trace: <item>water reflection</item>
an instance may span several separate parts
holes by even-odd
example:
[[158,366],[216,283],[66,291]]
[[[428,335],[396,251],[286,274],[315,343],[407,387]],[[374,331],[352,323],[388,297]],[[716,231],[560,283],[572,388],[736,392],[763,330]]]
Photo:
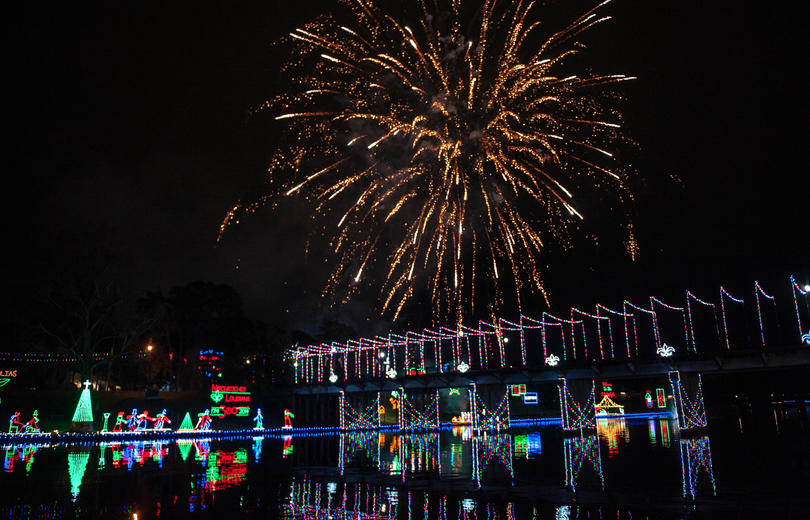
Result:
[[623,440],[625,444],[629,444],[630,440],[630,433],[624,418],[605,418],[597,417],[597,434],[607,442],[608,450],[608,457],[611,458],[618,454],[619,450],[619,440]]
[[565,471],[565,484],[575,493],[583,469],[592,469],[599,482],[602,489],[606,486],[602,467],[600,443],[596,435],[563,439],[563,445],[564,449]]
[[483,520],[507,520],[552,518],[556,520],[592,519],[612,518],[622,520],[634,518],[633,512],[618,506],[522,503],[509,500],[481,499],[434,491],[416,490],[366,482],[324,481],[308,474],[294,479],[281,505],[281,518],[285,520],[430,520],[434,519]]
[[[556,426],[512,430],[507,434],[472,436],[468,427],[421,434],[362,432],[331,436],[250,437],[231,441],[202,439],[155,442],[91,443],[73,446],[6,446],[2,486],[8,497],[0,499],[0,517],[16,518],[17,505],[28,501],[33,508],[49,506],[57,517],[80,517],[97,507],[108,507],[108,516],[118,518],[122,511],[137,511],[141,518],[157,518],[158,511],[219,516],[224,509],[244,511],[251,507],[257,516],[296,519],[478,519],[629,518],[628,508],[607,510],[602,506],[618,497],[625,504],[641,504],[640,518],[647,518],[651,504],[672,509],[662,514],[655,510],[650,518],[678,519],[685,504],[690,512],[717,494],[713,456],[740,452],[721,442],[715,455],[708,435],[683,439],[668,419],[600,420],[597,434],[568,437]],[[727,467],[720,475],[726,490],[732,477]],[[745,474],[746,465],[739,458],[734,461],[736,473]]]
[[80,452],[69,453],[67,457],[69,478],[71,487],[71,493],[74,503],[78,497],[83,478],[86,470],[90,455],[89,451],[78,451]]
[[716,496],[716,485],[713,470],[710,441],[708,435],[696,438],[684,439],[679,440],[683,480],[683,496],[694,500],[702,479],[705,478],[707,486],[710,487],[712,496]]
[[24,445],[18,445],[8,446],[5,448],[4,461],[4,471],[10,473],[14,471],[15,464],[18,463],[24,467],[27,475],[30,472],[38,446],[31,444],[26,444]]
[[488,435],[486,434],[480,437],[474,437],[472,441],[473,451],[473,455],[472,459],[473,465],[473,478],[480,489],[482,479],[493,462],[499,464],[505,468],[508,475],[508,480],[511,484],[514,478],[511,435],[507,434]]

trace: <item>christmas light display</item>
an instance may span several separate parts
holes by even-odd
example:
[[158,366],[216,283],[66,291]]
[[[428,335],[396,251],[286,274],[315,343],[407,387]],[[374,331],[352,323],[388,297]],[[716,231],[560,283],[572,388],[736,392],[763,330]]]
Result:
[[185,461],[187,460],[191,450],[193,446],[194,441],[186,439],[178,439],[177,442],[178,449],[181,455],[182,460]]
[[[596,315],[601,317],[600,312],[604,311],[610,315],[623,318],[623,329],[625,333],[625,349],[627,357],[630,357],[633,350],[638,354],[637,336],[634,335],[635,342],[634,349],[631,349],[631,346],[629,332],[627,324],[629,319],[633,320],[633,325],[634,331],[636,330],[635,315],[631,313],[620,312],[608,308],[602,304],[596,303]],[[613,343],[612,326],[610,326],[609,331],[611,344]],[[610,320],[606,323],[610,324]]]
[[618,404],[613,401],[610,395],[603,395],[601,401],[595,405],[595,412],[597,416],[612,415],[624,415],[624,406]]
[[338,411],[340,430],[347,430],[357,429],[362,430],[379,428],[380,424],[380,397],[378,392],[375,402],[358,411],[348,403],[344,392],[340,391],[338,401]]
[[255,423],[255,425],[254,429],[258,430],[263,429],[263,418],[261,408],[257,408],[257,415],[252,419]]
[[807,334],[803,334],[804,330],[802,326],[802,322],[798,295],[804,296],[804,304],[805,312],[810,316],[810,306],[808,294],[810,294],[810,285],[806,285],[803,289],[795,280],[795,278],[792,274],[790,277],[791,290],[796,317],[798,331],[802,341],[810,345],[810,330]]
[[489,464],[494,460],[498,462],[504,466],[508,473],[510,481],[514,478],[512,444],[512,440],[510,434],[495,434],[481,437],[477,436],[472,438],[472,459],[473,465],[471,475],[478,488],[481,488],[482,477],[483,477]]
[[[344,381],[404,377],[433,373],[480,371],[509,367],[513,361],[520,366],[528,366],[530,359],[539,359],[544,365],[553,366],[548,361],[556,359],[566,360],[599,361],[614,359],[620,352],[628,358],[645,356],[639,336],[640,319],[649,319],[652,337],[650,342],[654,353],[666,343],[672,347],[672,340],[664,341],[662,326],[663,313],[670,311],[679,314],[683,350],[693,353],[705,353],[718,337],[727,350],[731,348],[729,304],[743,305],[744,301],[733,296],[721,286],[719,296],[719,316],[716,303],[699,298],[690,291],[685,291],[684,305],[669,304],[650,296],[650,308],[641,307],[623,299],[621,312],[597,303],[595,314],[575,307],[570,308],[568,320],[543,311],[539,319],[521,314],[516,322],[496,317],[491,324],[480,320],[475,328],[457,324],[453,327],[440,327],[436,330],[424,329],[420,332],[410,332],[319,345],[297,346],[288,351],[287,358],[292,360],[295,384],[336,382],[339,374],[336,370],[342,367]],[[763,299],[775,305],[775,298],[763,291],[759,282],[755,282],[755,304],[753,316],[764,346],[766,336]],[[714,339],[698,338],[699,331],[695,324],[699,307],[711,310],[714,323]],[[799,298],[806,299],[808,293],[791,278],[791,288],[799,335],[803,336],[803,313]],[[614,337],[614,322],[621,318],[624,331],[624,345],[617,344]],[[517,334],[520,339],[517,352],[510,352],[509,334]],[[528,343],[527,332],[540,330],[540,342]],[[559,342],[559,351],[549,352],[551,341]],[[589,344],[589,336],[598,340],[593,346]],[[741,335],[745,327],[736,326]],[[424,354],[432,351],[432,360]],[[432,349],[426,348],[425,343],[431,343]]]
[[201,430],[203,431],[210,430],[212,422],[209,409],[205,409],[202,413],[198,414],[198,420],[194,428],[196,430]]
[[665,392],[663,388],[656,388],[656,400],[658,409],[666,408],[667,404],[666,396]]
[[488,431],[497,431],[509,429],[511,422],[511,416],[509,404],[509,386],[506,387],[502,398],[495,407],[491,407],[480,398],[476,383],[472,383],[469,388],[469,398],[473,422],[472,427],[475,432]]
[[653,406],[653,401],[652,397],[651,392],[650,390],[647,390],[645,394],[645,403],[648,409],[651,409]]
[[137,419],[136,430],[141,431],[146,430],[149,425],[149,421],[154,422],[154,418],[150,417],[148,410],[144,410],[138,414]]
[[695,389],[691,397],[682,383],[681,373],[677,371],[670,371],[668,375],[673,392],[678,416],[678,423],[680,428],[684,430],[699,428],[705,428],[707,425],[707,421],[704,403],[701,378],[700,374],[689,375],[696,380]]
[[185,416],[181,423],[180,428],[179,426],[178,431],[189,431],[193,430],[194,426],[189,412],[186,412]]
[[659,347],[655,350],[657,355],[663,358],[668,358],[673,356],[675,352],[675,348],[665,343]]
[[560,360],[558,356],[551,354],[551,355],[545,358],[545,364],[549,366],[554,367],[558,365]]
[[696,296],[688,290],[686,292],[686,300],[687,318],[689,325],[689,335],[691,343],[691,351],[696,352],[698,351],[695,333],[692,306],[691,302],[694,300],[697,303],[711,309],[713,315],[716,334],[719,342],[719,335],[720,335],[718,318],[715,304],[701,299]]
[[710,486],[712,496],[716,495],[716,483],[713,473],[710,441],[708,435],[697,438],[683,439],[679,440],[682,470],[683,496],[687,498],[695,499],[699,486],[701,474],[705,474]]
[[103,423],[101,432],[104,433],[108,432],[108,423],[110,415],[111,415],[110,412],[104,412],[103,415]]
[[116,418],[116,422],[113,427],[112,432],[119,433],[123,431],[127,427],[127,423],[124,412],[118,412]]
[[93,418],[90,393],[90,389],[89,388],[91,384],[89,380],[88,380],[83,383],[84,387],[81,394],[76,408],[73,415],[72,423],[88,423],[92,426]]
[[728,351],[731,347],[729,338],[728,323],[725,306],[725,300],[726,298],[731,302],[744,305],[744,300],[731,296],[721,285],[720,290],[720,298],[721,314],[722,320],[725,345]]
[[414,403],[412,398],[405,393],[404,389],[400,388],[398,426],[400,431],[426,431],[438,429],[440,427],[439,412],[439,391],[437,390],[432,393],[425,393],[423,396],[423,403],[421,408],[417,408]]
[[573,396],[568,387],[568,381],[564,378],[560,378],[558,384],[558,388],[561,407],[561,416],[563,429],[569,431],[596,429],[596,422],[595,411],[596,409],[594,384],[592,380],[590,386],[590,391],[581,403]]
[[600,482],[601,487],[604,491],[605,483],[601,460],[601,454],[598,435],[591,435],[563,439],[565,479],[565,485],[570,488],[572,492],[576,492],[582,470],[586,462],[593,470]]
[[[683,345],[689,345],[689,336],[686,312],[685,308],[669,305],[656,298],[651,296],[650,299],[650,307],[653,312],[656,304],[669,310],[672,311],[680,312],[683,326],[684,340]],[[657,313],[653,313],[653,321],[654,333],[656,340],[656,346],[658,347],[662,345],[660,327]],[[689,300],[687,297],[687,303]]]
[[775,300],[774,296],[766,294],[757,280],[754,283],[754,292],[760,336],[762,347],[766,348],[766,336],[763,317],[762,307],[760,303],[760,295],[775,306]]
[[15,411],[12,415],[9,420],[9,428],[8,433],[16,433],[20,431],[25,425],[20,420],[20,411]]
[[32,418],[27,422],[25,423],[24,430],[27,433],[40,433],[38,414],[38,410],[34,410],[32,414]]
[[137,426],[138,420],[138,413],[137,409],[133,408],[130,414],[126,416],[126,422],[128,431],[135,431]]
[[365,431],[356,431],[349,433],[341,433],[339,441],[338,466],[340,474],[343,475],[347,464],[351,464],[357,461],[358,456],[363,456],[366,462],[379,469],[381,462],[381,444],[380,435],[375,432]]
[[5,447],[4,454],[4,461],[3,468],[5,473],[13,473],[15,463],[18,461],[24,465],[26,475],[30,473],[31,467],[34,461],[34,455],[36,454],[38,447],[36,444],[25,444],[21,445],[10,445]]
[[155,418],[153,428],[156,430],[161,430],[166,428],[166,424],[172,421],[168,418],[166,409],[163,409]]
[[[5,352],[0,352],[0,362],[21,363],[53,363],[63,365],[74,365],[82,362],[82,358],[68,354],[56,353]],[[106,361],[114,357],[116,360],[121,359],[143,359],[146,355],[142,353],[134,353],[111,356],[109,353],[97,353],[84,359],[88,359],[94,362],[101,362]],[[0,377],[6,377],[3,371],[0,371]]]
[[67,455],[68,461],[68,471],[71,488],[71,493],[74,503],[79,495],[80,488],[86,469],[90,454],[89,452],[83,451],[79,452],[70,453]]

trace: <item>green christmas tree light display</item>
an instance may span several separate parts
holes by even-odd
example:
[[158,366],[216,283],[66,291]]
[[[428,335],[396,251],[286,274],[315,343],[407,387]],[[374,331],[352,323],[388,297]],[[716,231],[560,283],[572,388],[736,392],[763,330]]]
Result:
[[88,380],[83,383],[85,387],[82,392],[72,419],[72,423],[93,423],[93,417],[91,404],[90,391],[89,387],[91,383]]
[[191,413],[187,412],[179,428],[179,430],[191,430],[195,427],[191,419],[190,414]]

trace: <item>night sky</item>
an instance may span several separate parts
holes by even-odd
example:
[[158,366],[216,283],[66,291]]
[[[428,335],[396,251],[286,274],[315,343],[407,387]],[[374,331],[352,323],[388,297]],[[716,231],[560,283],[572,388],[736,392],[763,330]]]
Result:
[[[264,176],[279,128],[269,116],[249,117],[246,112],[286,84],[277,71],[280,58],[269,44],[333,3],[261,1],[116,1],[17,6],[6,44],[6,104],[12,115],[3,204],[6,215],[4,289],[6,318],[12,316],[16,300],[36,286],[100,263],[131,294],[167,289],[199,279],[233,285],[241,294],[250,317],[315,331],[321,319],[337,318],[369,334],[385,324],[372,317],[373,294],[332,310],[323,309],[318,294],[325,275],[321,259],[304,257],[307,205],[294,199],[276,210],[263,210],[216,243],[219,223],[236,200],[250,200],[266,189]],[[789,272],[810,279],[810,249],[808,245],[807,84],[803,79],[808,48],[802,13],[789,11],[782,3],[767,2],[750,11],[737,2],[618,0],[608,10],[615,18],[589,37],[592,62],[599,71],[639,76],[624,88],[627,133],[641,145],[633,160],[641,179],[635,211],[641,254],[635,265],[610,247],[574,249],[547,275],[554,304],[590,304],[598,299],[612,305],[626,296],[681,294],[685,288],[715,292],[720,283],[746,291],[755,278],[782,283]],[[412,309],[403,320],[419,324],[424,317]],[[517,310],[505,309],[503,317],[514,317]]]

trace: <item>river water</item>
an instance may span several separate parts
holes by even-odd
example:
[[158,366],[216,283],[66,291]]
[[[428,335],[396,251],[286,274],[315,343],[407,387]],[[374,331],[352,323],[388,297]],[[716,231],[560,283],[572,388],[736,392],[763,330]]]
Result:
[[747,424],[737,419],[712,421],[704,435],[681,436],[674,421],[667,418],[599,420],[598,435],[565,437],[556,423],[513,429],[509,433],[473,438],[466,428],[447,429],[434,434],[404,435],[385,433],[135,443],[5,447],[3,471],[0,475],[0,518],[212,518],[351,519],[556,519],[810,518],[810,430],[805,409],[778,411],[769,420]]

